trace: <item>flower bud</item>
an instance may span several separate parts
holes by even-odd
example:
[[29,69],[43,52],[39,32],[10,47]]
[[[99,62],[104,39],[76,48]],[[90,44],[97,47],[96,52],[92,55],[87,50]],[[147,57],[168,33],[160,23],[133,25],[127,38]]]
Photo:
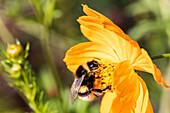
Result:
[[10,58],[14,58],[18,57],[22,54],[23,50],[22,46],[21,45],[14,44],[10,45],[7,49],[7,54]]
[[19,78],[21,74],[21,72],[20,72],[22,68],[21,65],[17,64],[14,64],[11,68],[11,73],[13,78]]

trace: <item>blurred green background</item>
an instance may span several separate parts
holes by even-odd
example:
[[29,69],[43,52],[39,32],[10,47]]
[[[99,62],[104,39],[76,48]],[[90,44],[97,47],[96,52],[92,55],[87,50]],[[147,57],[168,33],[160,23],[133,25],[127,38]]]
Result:
[[[68,92],[74,78],[72,73],[67,69],[63,60],[65,53],[69,48],[78,43],[87,41],[87,39],[81,34],[78,23],[76,19],[83,14],[82,8],[81,4],[85,4],[108,17],[134,40],[138,41],[139,45],[147,50],[151,56],[159,55],[161,54],[170,52],[170,0],[105,0],[0,0],[0,46],[2,50],[5,47],[7,42],[14,43],[14,39],[19,39],[25,48],[26,43],[30,41],[31,49],[29,55],[29,60],[36,73],[37,81],[41,89],[45,91],[46,99],[50,99],[51,105],[58,113],[60,108],[66,110],[61,112],[74,113],[99,113],[99,107],[100,101],[96,99],[93,103],[88,102],[84,102],[78,99],[74,105],[68,104]],[[0,66],[1,75],[0,78],[0,113],[17,113],[30,112],[32,111],[25,102],[22,95],[16,89],[9,86],[8,81],[3,70],[2,66]],[[142,73],[144,79],[149,89],[151,102],[155,113],[170,113],[170,89],[166,89],[156,83],[151,75],[146,73]],[[170,85],[170,64],[169,59],[159,59],[153,61],[161,71],[166,82]],[[56,98],[58,91],[55,85],[59,82],[62,82],[62,97],[65,103],[61,105]],[[58,80],[56,76],[60,76],[61,81],[56,81]],[[53,72],[52,67],[56,67]],[[53,62],[51,66],[49,62]]]

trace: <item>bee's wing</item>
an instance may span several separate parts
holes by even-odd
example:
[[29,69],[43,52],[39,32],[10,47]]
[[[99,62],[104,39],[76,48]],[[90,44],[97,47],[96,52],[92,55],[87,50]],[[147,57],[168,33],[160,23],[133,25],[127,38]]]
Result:
[[71,99],[72,104],[73,104],[78,94],[78,92],[84,79],[85,75],[81,75],[83,76],[80,78],[75,78],[71,87],[68,98],[70,102]]

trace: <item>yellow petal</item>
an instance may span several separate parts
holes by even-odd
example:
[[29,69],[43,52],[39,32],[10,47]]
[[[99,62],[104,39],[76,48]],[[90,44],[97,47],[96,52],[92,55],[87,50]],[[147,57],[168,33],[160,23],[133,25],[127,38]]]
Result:
[[113,78],[113,87],[115,88],[116,94],[120,96],[121,100],[125,102],[126,103],[135,103],[137,101],[139,94],[140,87],[139,86],[139,82],[137,78],[138,75],[136,73],[133,69],[130,63],[130,61],[124,61],[120,63],[115,66],[114,74],[112,78]]
[[154,78],[158,83],[163,85],[163,86],[167,88],[169,87],[165,82],[163,79],[163,78],[160,71],[152,61],[146,50],[142,49],[141,50],[141,54],[133,61],[132,65],[134,69],[147,72],[152,74]]
[[151,59],[146,51],[146,49],[145,51],[142,47],[141,52],[137,58],[136,58],[132,64],[133,66],[136,70],[144,71],[150,73],[154,75],[155,74],[154,67],[153,63]]
[[111,109],[113,101],[116,97],[116,94],[115,93],[107,92],[104,96],[101,103],[100,109],[100,113],[114,113],[111,111],[112,107]]
[[[83,10],[87,15],[88,16],[83,16],[78,19],[78,21],[81,25],[80,26],[81,30],[85,37],[87,37],[91,42],[90,42],[79,44],[71,48],[66,54],[66,56],[64,60],[66,62],[68,69],[70,69],[74,74],[79,65],[80,65],[96,58],[103,60],[108,60],[112,63],[116,64],[123,61],[129,60],[131,65],[133,66],[133,69],[147,72],[153,74],[154,78],[158,83],[163,85],[165,87],[169,87],[164,81],[160,72],[153,63],[147,52],[143,49],[140,49],[140,48],[136,41],[133,40],[128,36],[117,26],[110,20],[106,17],[99,13],[89,8],[88,7],[87,5],[83,5]],[[121,78],[125,79],[125,75]]]
[[126,103],[120,100],[122,99],[117,95],[114,94],[116,93],[108,92],[104,95],[104,96],[101,103],[100,109],[100,113],[134,113],[134,107],[135,107],[133,103],[133,105],[128,103]]
[[[151,111],[149,112],[153,113],[153,110],[151,105],[150,104],[148,90],[145,83],[141,78],[141,77],[137,75],[130,64],[130,62],[128,61],[124,61],[120,63],[116,65],[115,64],[115,68],[113,78],[113,86],[115,89],[113,93],[111,92],[107,92],[104,96],[102,100],[101,105],[100,112],[103,113],[144,113],[147,111]],[[108,103],[110,104],[105,104]]]
[[101,14],[93,10],[86,5],[83,5],[83,10],[86,14],[88,16],[83,16],[78,19],[78,21],[81,25],[81,30],[85,37],[86,37],[90,40],[97,43],[100,43],[113,49],[114,53],[116,53],[119,59],[119,62],[126,60],[130,60],[132,65],[133,65],[134,69],[144,71],[153,74],[154,77],[157,82],[161,84],[165,87],[169,87],[164,81],[161,75],[158,78],[157,68],[154,68],[154,65],[152,61],[147,52],[143,49],[139,49],[139,46],[136,41],[134,41],[128,36],[117,26],[110,20],[108,18]]
[[87,27],[94,27],[92,26],[90,25],[92,24],[96,26],[100,26],[104,27],[104,26],[101,19],[95,18],[97,17],[87,16],[82,16],[78,18],[77,21],[81,24],[87,26],[85,27],[89,26]]
[[137,42],[133,40],[127,35],[116,25],[109,19],[103,15],[94,10],[90,8],[86,5],[81,5],[83,6],[83,10],[85,14],[89,17],[93,17],[99,19],[100,21],[98,24],[101,24],[102,21],[102,23],[104,27],[105,28],[111,31],[116,33],[116,34],[130,42],[130,43],[136,45],[134,46],[138,46]]
[[164,80],[160,71],[156,66],[157,65],[154,65],[155,73],[155,75],[153,76],[156,81],[163,86],[167,88],[169,88],[170,86],[167,85]]
[[147,108],[145,112],[146,113],[154,113],[150,100],[149,99]]
[[140,87],[140,92],[139,90],[140,93],[138,98],[136,102],[135,113],[141,113],[141,111],[143,104],[143,99],[144,95],[142,86],[140,82],[139,81]]
[[64,59],[64,62],[66,62],[66,64],[69,70],[73,72],[74,74],[79,65],[81,65],[93,60],[96,58],[101,59],[106,59],[114,62],[118,62],[119,61],[118,57],[114,52],[113,50],[112,52],[112,49],[105,46],[104,45],[93,42],[84,42],[86,43],[81,43],[75,46],[74,46],[67,51]]
[[142,91],[144,96],[143,97],[142,101],[141,112],[139,113],[153,113],[153,109],[149,99],[149,95],[147,87],[145,83],[141,77],[139,76],[137,77],[140,82],[141,86],[142,84],[143,91]]
[[131,60],[132,63],[134,61],[139,54],[141,52],[139,47],[137,46],[135,46],[128,41],[121,37],[115,33],[107,29],[106,29],[102,26],[91,21],[85,21],[84,17],[83,17],[78,20],[80,24],[81,30],[85,37],[89,39],[90,41],[102,44],[108,47],[109,48],[111,48],[114,53],[116,53],[119,58],[119,60],[117,61]]

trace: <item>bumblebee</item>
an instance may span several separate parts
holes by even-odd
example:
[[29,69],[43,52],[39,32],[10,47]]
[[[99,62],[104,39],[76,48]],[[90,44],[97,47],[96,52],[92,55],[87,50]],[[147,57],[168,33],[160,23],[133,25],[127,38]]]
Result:
[[72,104],[73,104],[77,97],[77,96],[81,99],[85,101],[90,101],[94,99],[95,97],[95,96],[99,98],[99,99],[101,98],[96,95],[98,95],[102,95],[105,90],[109,89],[109,86],[102,90],[100,89],[96,89],[92,88],[94,87],[95,75],[95,73],[98,69],[99,65],[97,61],[93,60],[89,62],[87,62],[87,65],[80,65],[77,70],[75,76],[75,78],[71,87],[69,94],[69,100],[71,100]]

